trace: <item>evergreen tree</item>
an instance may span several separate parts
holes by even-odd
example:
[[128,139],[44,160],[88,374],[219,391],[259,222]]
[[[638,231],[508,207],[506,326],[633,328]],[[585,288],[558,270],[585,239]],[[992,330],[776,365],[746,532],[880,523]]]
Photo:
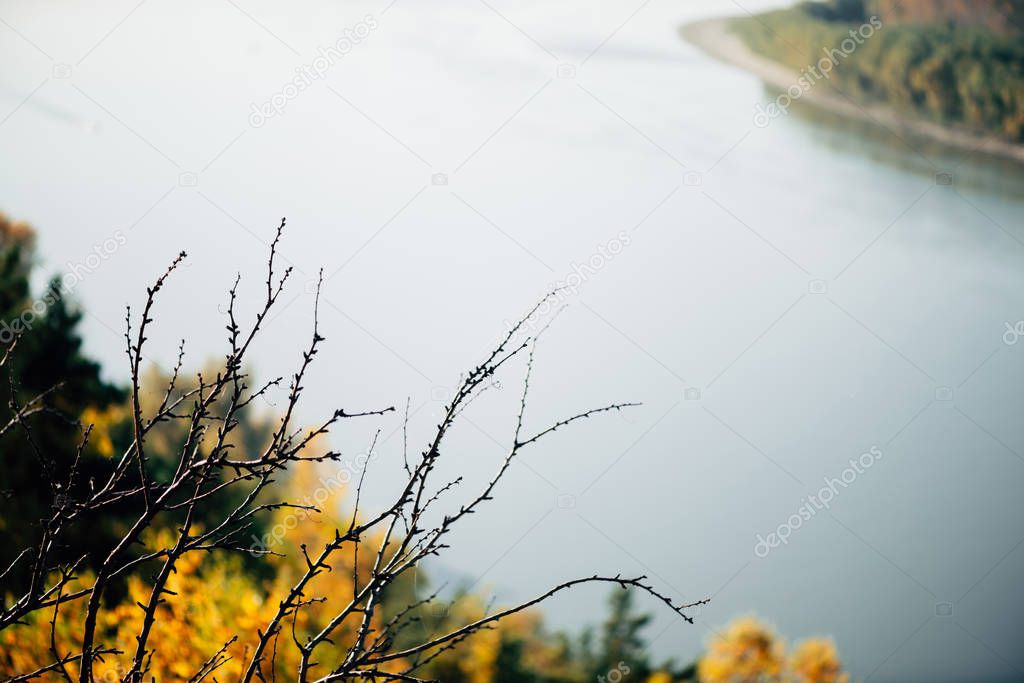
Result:
[[[17,550],[38,543],[41,520],[50,514],[51,488],[61,482],[51,482],[48,472],[67,472],[82,435],[77,420],[88,408],[99,412],[124,399],[124,391],[102,380],[99,365],[84,355],[78,327],[83,315],[66,301],[58,278],[51,281],[42,296],[32,299],[30,281],[35,262],[35,232],[25,223],[13,222],[0,214],[0,354],[15,346],[4,369],[5,399],[0,406],[0,426],[10,425],[0,439],[0,529],[0,572],[14,562]],[[98,553],[112,537],[112,529],[90,524],[82,528],[80,547],[64,549],[63,558]],[[109,460],[89,449],[78,466],[84,481],[101,477],[109,468]],[[52,393],[39,405],[44,408],[25,419],[23,424],[9,424],[14,414],[10,404],[23,405],[59,385],[59,390]],[[24,557],[6,579],[4,589],[15,590],[29,568]]]
[[602,680],[616,683],[627,675],[631,680],[645,681],[652,672],[645,642],[640,632],[651,622],[651,616],[646,614],[637,614],[634,609],[634,595],[632,591],[617,589],[611,593],[609,600],[609,616],[602,626],[599,637],[599,651],[588,667],[590,671],[590,680]]

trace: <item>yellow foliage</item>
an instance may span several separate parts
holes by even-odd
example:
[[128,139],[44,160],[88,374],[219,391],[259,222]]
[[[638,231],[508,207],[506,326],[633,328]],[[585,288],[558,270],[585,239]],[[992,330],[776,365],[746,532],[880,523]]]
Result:
[[776,680],[781,670],[784,659],[785,645],[771,629],[752,617],[743,617],[732,622],[723,633],[712,637],[707,651],[700,661],[698,668],[699,679],[704,683],[744,683]]
[[735,620],[721,633],[711,638],[707,651],[698,663],[698,677],[701,683],[847,683],[849,675],[843,672],[835,644],[831,639],[821,638],[808,639],[796,645],[787,658],[785,642],[769,627],[752,616],[747,616]]
[[[341,486],[332,486],[319,500],[323,514],[286,508],[276,510],[271,526],[286,531],[282,537],[269,539],[270,550],[287,553],[286,557],[273,559],[275,574],[271,580],[260,581],[244,569],[240,556],[222,551],[188,553],[179,558],[166,586],[172,592],[159,607],[147,647],[154,650],[147,676],[160,681],[187,681],[197,670],[236,634],[239,638],[225,650],[229,659],[216,673],[219,680],[238,680],[258,640],[257,629],[265,630],[282,597],[306,569],[305,562],[292,546],[307,542],[311,552],[333,537],[335,528],[346,524],[338,515]],[[118,681],[130,666],[145,614],[138,604],[148,604],[151,592],[150,578],[157,566],[154,562],[152,571],[143,571],[128,578],[125,598],[100,610],[97,641],[104,647],[120,650],[123,654],[107,655],[93,666],[98,681]],[[34,670],[55,661],[50,648],[50,610],[30,614],[25,623],[0,632],[0,679]],[[352,600],[353,551],[344,549],[332,555],[331,569],[310,581],[307,597],[318,596],[326,600],[300,609],[293,623],[299,639],[312,628],[321,627]],[[56,632],[58,648],[62,655],[81,651],[80,631],[85,609],[84,599],[64,605],[58,615]],[[330,642],[318,647],[314,657],[325,664],[339,660],[353,639],[360,614],[340,626]],[[291,639],[292,619],[287,619],[281,638],[275,669],[283,679],[294,678],[300,656]],[[170,529],[149,536],[147,550],[170,547],[176,540]],[[85,573],[66,588],[67,593],[92,585],[93,576]],[[362,577],[368,576],[373,557],[366,552],[359,559]],[[303,471],[291,484],[307,484],[313,474]],[[39,680],[62,680],[55,672]],[[293,522],[296,514],[303,517],[301,525]],[[74,675],[77,669],[70,663],[67,669]],[[309,464],[298,471],[315,468]]]
[[790,656],[788,667],[792,683],[846,683],[850,676],[842,671],[842,667],[834,641],[829,638],[811,638],[797,644]]
[[115,446],[112,436],[112,429],[120,423],[130,419],[130,414],[125,405],[114,405],[104,410],[101,410],[89,405],[83,412],[80,419],[83,425],[92,425],[93,429],[90,435],[90,443],[97,452],[105,457],[112,457],[115,453]]
[[[509,616],[488,629],[477,633],[462,643],[458,649],[440,653],[430,672],[430,677],[442,680],[455,680],[473,683],[488,683],[509,678],[509,672],[500,671],[500,657],[503,647],[516,644],[520,658],[516,665],[530,671],[543,673],[544,680],[575,681],[580,679],[580,673],[562,645],[544,631],[540,611],[527,610]],[[483,618],[486,614],[495,612],[493,608],[489,611],[479,595],[470,594],[459,597],[449,609],[436,633],[442,633]]]
[[36,243],[36,234],[34,230],[27,222],[10,219],[6,214],[0,212],[0,248],[6,248],[13,245],[19,245],[30,252],[34,250]]

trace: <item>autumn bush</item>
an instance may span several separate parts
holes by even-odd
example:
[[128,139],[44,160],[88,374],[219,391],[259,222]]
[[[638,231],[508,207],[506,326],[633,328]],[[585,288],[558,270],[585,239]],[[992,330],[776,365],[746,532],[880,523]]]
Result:
[[785,642],[766,624],[751,616],[738,618],[710,639],[706,653],[699,659],[698,676],[701,683],[847,683],[848,677],[843,671],[834,642],[824,638],[810,638],[797,643],[787,655]]

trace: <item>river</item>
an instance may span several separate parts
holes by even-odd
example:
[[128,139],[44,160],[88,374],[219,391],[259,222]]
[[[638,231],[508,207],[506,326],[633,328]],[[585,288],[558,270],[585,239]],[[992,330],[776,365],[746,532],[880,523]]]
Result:
[[[422,443],[449,389],[514,319],[555,283],[565,283],[564,310],[539,343],[528,430],[596,405],[625,400],[644,406],[554,434],[515,465],[489,509],[474,517],[433,572],[495,589],[500,600],[528,597],[561,580],[598,571],[648,574],[655,585],[685,598],[714,597],[691,627],[645,601],[657,617],[647,632],[656,656],[690,660],[710,634],[736,615],[756,611],[789,638],[832,634],[855,679],[880,681],[999,680],[1024,669],[1023,515],[1024,303],[1024,174],[1016,165],[914,140],[799,106],[762,128],[754,125],[755,107],[774,97],[757,78],[708,57],[678,37],[678,26],[693,19],[767,9],[769,2],[506,2],[471,0],[277,3],[250,0],[170,3],[155,0],[94,7],[70,2],[60,23],[33,2],[3,8],[0,146],[3,210],[38,227],[45,270],[79,272],[88,350],[117,378],[124,378],[123,313],[181,248],[191,257],[162,296],[148,359],[167,364],[184,336],[194,364],[222,353],[225,293],[238,270],[249,302],[260,295],[265,249],[281,216],[289,217],[282,252],[296,279],[253,358],[263,377],[289,372],[310,332],[313,282],[321,265],[328,277],[319,321],[328,339],[301,415],[311,421],[331,408],[366,409],[410,401],[412,443]],[[468,413],[441,473],[466,473],[465,496],[491,475],[511,437],[521,370],[516,367]],[[553,626],[573,628],[602,619],[605,594],[581,589],[546,605]],[[401,421],[387,419],[368,500],[379,504],[397,479]],[[375,423],[343,425],[334,443],[352,453],[366,447]],[[299,74],[311,83],[300,91],[286,86]]]

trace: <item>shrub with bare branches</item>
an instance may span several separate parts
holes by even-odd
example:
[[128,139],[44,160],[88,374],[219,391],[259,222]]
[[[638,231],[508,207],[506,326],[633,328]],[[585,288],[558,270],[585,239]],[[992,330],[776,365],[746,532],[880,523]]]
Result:
[[[217,551],[263,556],[277,552],[244,544],[258,514],[286,508],[316,511],[316,507],[283,499],[271,483],[298,463],[338,461],[342,453],[319,446],[331,429],[342,421],[378,417],[395,410],[391,407],[361,411],[335,409],[312,429],[295,425],[303,384],[323,342],[314,306],[312,337],[286,387],[287,399],[268,445],[260,452],[239,452],[233,439],[241,412],[283,379],[252,387],[242,364],[288,281],[291,268],[280,270],[278,248],[285,224],[283,220],[270,247],[263,299],[252,323],[243,326],[236,311],[238,278],[229,293],[226,356],[214,375],[199,373],[191,387],[181,388],[183,348],[156,410],[143,411],[142,361],[158,295],[186,255],[181,253],[148,291],[140,315],[127,314],[125,340],[130,368],[131,445],[116,457],[105,480],[82,482],[78,466],[93,427],[84,425],[78,453],[60,459],[36,446],[31,415],[48,409],[48,392],[13,408],[14,417],[0,428],[0,435],[19,428],[32,448],[41,475],[52,493],[52,514],[39,525],[37,544],[24,549],[0,576],[4,584],[15,569],[28,578],[17,592],[1,589],[0,632],[44,612],[49,629],[51,663],[13,678],[16,682],[44,677],[93,683],[96,663],[111,655],[126,658],[122,683],[138,683],[151,675],[152,654],[163,646],[154,635],[154,624],[166,614],[160,607],[177,597],[168,583],[186,556]],[[622,410],[635,404],[613,404],[581,412],[529,433],[524,424],[536,338],[524,326],[533,310],[510,329],[482,361],[465,374],[422,452],[412,459],[403,447],[404,485],[389,505],[369,514],[359,508],[366,468],[359,475],[350,517],[319,547],[300,546],[302,570],[283,594],[270,596],[276,606],[268,620],[253,633],[238,631],[192,675],[191,681],[205,680],[223,666],[236,639],[251,641],[240,677],[243,683],[274,677],[276,659],[283,648],[296,648],[294,679],[303,683],[354,680],[420,681],[425,665],[470,637],[562,591],[586,583],[606,583],[644,591],[692,623],[685,611],[707,601],[681,604],[638,577],[596,575],[565,581],[529,601],[493,612],[442,633],[413,637],[409,630],[420,607],[437,597],[419,598],[384,618],[381,598],[400,577],[444,550],[452,528],[491,499],[512,462],[522,451],[558,429],[600,413]],[[525,357],[525,377],[511,441],[497,471],[477,494],[446,511],[441,508],[462,480],[436,482],[434,475],[446,438],[464,409],[513,358]],[[133,522],[89,570],[86,585],[82,585],[84,557],[67,561],[59,552],[76,521],[127,505],[135,512]],[[148,598],[136,604],[143,614],[132,651],[120,651],[104,641],[98,622],[112,587],[129,575],[145,575]],[[322,609],[296,627],[300,615],[327,601],[316,591],[315,578],[330,571],[341,555],[364,559],[351,563],[351,595],[325,618]],[[155,468],[146,441],[157,426],[171,421],[185,427],[170,467]],[[78,651],[68,651],[57,639],[58,614],[73,608],[81,613]],[[174,532],[139,551],[145,537],[169,518]],[[210,521],[209,505],[231,491],[233,504]],[[16,339],[0,361],[3,366],[17,349]]]

